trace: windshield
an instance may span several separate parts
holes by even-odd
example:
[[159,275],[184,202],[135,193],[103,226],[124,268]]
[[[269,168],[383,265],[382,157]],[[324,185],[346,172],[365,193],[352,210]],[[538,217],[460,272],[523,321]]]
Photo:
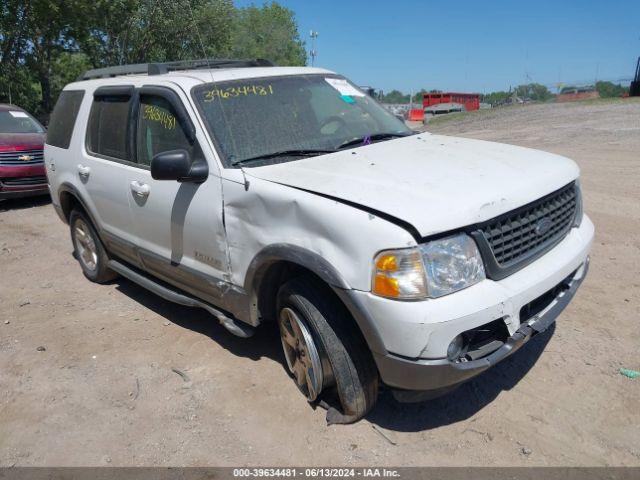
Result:
[[320,154],[396,137],[410,135],[412,131],[367,95],[339,76],[314,74],[278,77],[257,78],[211,83],[194,88],[193,95],[206,120],[209,130],[223,155],[223,162],[228,166],[251,161],[253,166],[293,160],[311,154]]
[[26,112],[15,110],[17,111],[0,111],[0,133],[43,133],[44,131],[42,127],[31,117]]

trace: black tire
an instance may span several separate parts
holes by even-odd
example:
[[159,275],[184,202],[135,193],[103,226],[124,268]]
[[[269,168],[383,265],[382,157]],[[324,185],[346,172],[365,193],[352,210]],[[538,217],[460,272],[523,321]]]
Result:
[[332,385],[323,386],[321,403],[327,407],[327,424],[345,424],[357,421],[367,414],[375,405],[378,394],[378,372],[368,347],[365,341],[346,308],[338,299],[328,286],[312,275],[305,275],[288,281],[279,289],[277,301],[278,316],[284,307],[295,311],[310,331],[317,348],[323,358],[323,365],[328,363],[332,371]]
[[[74,256],[78,261],[86,278],[93,282],[102,284],[117,278],[118,274],[108,268],[108,256],[104,247],[93,225],[84,212],[73,209],[70,215],[69,221],[71,236],[74,249]],[[91,268],[81,256],[82,247],[75,229],[81,227],[95,247],[95,267]]]

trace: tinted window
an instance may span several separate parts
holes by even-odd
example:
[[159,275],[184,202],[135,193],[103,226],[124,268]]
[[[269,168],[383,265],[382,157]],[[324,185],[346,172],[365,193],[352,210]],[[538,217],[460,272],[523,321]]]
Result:
[[193,157],[193,149],[176,117],[174,110],[168,101],[161,97],[146,95],[142,95],[140,101],[140,107],[138,119],[137,138],[138,164],[150,165],[152,157],[159,153],[171,150],[182,149],[187,150]]
[[79,109],[84,95],[84,91],[62,91],[52,113],[46,137],[46,143],[50,145],[66,149],[69,147],[70,142]]
[[102,97],[95,97],[92,106],[89,120],[88,137],[88,148],[91,153],[97,154],[119,159],[128,160],[127,147],[127,127],[131,98],[127,96],[106,96]]
[[8,111],[0,111],[0,133],[42,133],[45,131],[36,120],[29,116],[26,112],[18,110],[10,110]]

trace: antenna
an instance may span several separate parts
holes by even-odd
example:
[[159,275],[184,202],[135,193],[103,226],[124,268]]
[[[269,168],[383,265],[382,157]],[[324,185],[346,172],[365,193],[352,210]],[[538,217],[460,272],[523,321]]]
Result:
[[[191,6],[190,2],[187,2],[189,6],[190,13],[192,18],[192,21],[196,31],[203,54],[206,56],[206,51],[202,37]],[[250,182],[248,181],[244,170],[240,164],[240,168],[244,181],[244,188],[246,192],[249,188]],[[211,84],[215,86],[216,82],[213,73],[209,60],[207,58],[206,62],[209,68],[211,79]],[[229,123],[227,117],[225,110],[223,106],[221,106],[222,117],[224,122],[227,124]],[[227,262],[230,263],[230,255],[227,251]]]
[[311,43],[312,41],[311,47],[310,54],[309,52],[311,59],[311,66],[314,66],[316,55],[317,57],[317,51],[315,48],[315,42],[318,36],[318,32],[311,29],[310,33]]
[[211,70],[211,66],[209,61],[207,58],[206,51],[199,28],[197,24],[193,10],[189,1],[188,0],[187,5],[188,5],[191,17],[197,36],[199,42],[205,58],[205,61],[210,72],[212,78],[212,82],[214,81],[213,74]]

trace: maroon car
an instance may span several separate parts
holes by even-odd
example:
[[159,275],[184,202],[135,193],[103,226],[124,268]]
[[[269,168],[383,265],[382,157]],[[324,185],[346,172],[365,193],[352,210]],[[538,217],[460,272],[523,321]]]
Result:
[[45,134],[45,129],[38,121],[22,109],[12,105],[0,104],[0,200],[10,198],[48,194],[47,181],[43,159],[43,150]]

